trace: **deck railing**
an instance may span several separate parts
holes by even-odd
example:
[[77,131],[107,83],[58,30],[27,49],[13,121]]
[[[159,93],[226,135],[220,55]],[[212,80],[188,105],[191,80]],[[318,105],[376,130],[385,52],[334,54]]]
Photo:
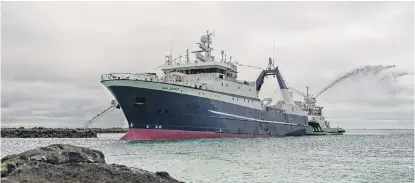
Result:
[[211,90],[213,89],[211,85],[210,84],[199,81],[188,80],[184,77],[176,76],[165,76],[159,77],[155,75],[146,73],[108,73],[110,74],[105,74],[101,75],[101,81],[118,80],[137,80],[150,82],[154,82],[172,84],[191,87],[196,88],[202,89]]

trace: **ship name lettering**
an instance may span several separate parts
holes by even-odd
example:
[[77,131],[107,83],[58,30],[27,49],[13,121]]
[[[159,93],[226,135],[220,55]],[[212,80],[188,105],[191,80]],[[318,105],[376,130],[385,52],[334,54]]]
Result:
[[170,90],[179,91],[179,88],[177,88],[169,87],[171,88],[167,87],[162,87],[162,90]]

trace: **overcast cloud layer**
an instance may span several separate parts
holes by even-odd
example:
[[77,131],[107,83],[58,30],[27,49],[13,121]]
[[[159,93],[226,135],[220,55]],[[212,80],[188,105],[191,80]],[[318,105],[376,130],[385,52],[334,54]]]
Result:
[[[155,68],[164,63],[164,56],[170,52],[170,40],[173,40],[173,52],[174,56],[184,55],[186,49],[195,50],[200,37],[208,29],[216,32],[213,42],[214,53],[218,59],[222,49],[241,64],[265,67],[269,57],[273,55],[273,39],[275,43],[275,59],[290,87],[305,91],[306,86],[310,86],[310,92],[314,94],[341,75],[363,65],[396,65],[395,68],[380,73],[376,76],[365,74],[349,78],[323,93],[316,101],[324,107],[324,113],[333,126],[348,128],[414,128],[414,88],[413,84],[414,52],[414,2],[180,2],[1,2],[1,117],[2,125],[13,126],[77,127],[107,107],[113,97],[100,83],[100,75],[109,72],[155,72]],[[93,127],[127,126],[122,111],[116,110],[101,119]],[[271,96],[276,100],[281,98],[275,78],[269,78],[260,96]],[[239,79],[255,80],[260,71],[252,68],[240,67]],[[397,72],[407,72],[412,74],[396,78],[387,77]],[[296,94],[295,99],[300,100],[300,96]],[[379,80],[380,76],[388,79]]]

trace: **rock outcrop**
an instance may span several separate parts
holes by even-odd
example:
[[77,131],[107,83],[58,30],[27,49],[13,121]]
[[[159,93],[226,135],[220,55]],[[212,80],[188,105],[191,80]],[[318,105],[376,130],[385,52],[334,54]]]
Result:
[[99,151],[87,148],[80,147],[67,144],[55,144],[44,147],[41,147],[36,149],[23,152],[19,154],[9,155],[1,159],[1,182],[8,183],[22,182],[45,183],[56,183],[77,182],[81,183],[104,182],[108,183],[111,182],[127,183],[132,182],[141,183],[176,183],[181,182],[171,177],[167,172],[157,172],[155,173],[135,168],[130,168],[124,165],[110,164],[106,164],[103,153]]

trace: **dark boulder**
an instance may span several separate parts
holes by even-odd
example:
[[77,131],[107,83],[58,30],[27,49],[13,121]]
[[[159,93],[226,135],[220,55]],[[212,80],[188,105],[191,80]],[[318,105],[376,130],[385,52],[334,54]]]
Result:
[[41,147],[18,154],[9,155],[1,159],[1,182],[26,182],[53,183],[57,182],[62,183],[71,182],[115,182],[126,183],[130,182],[163,183],[173,183],[180,182],[171,177],[167,172],[150,172],[140,169],[126,167],[128,166],[113,164],[106,164],[103,152],[95,150],[66,144],[54,144],[45,147]]

